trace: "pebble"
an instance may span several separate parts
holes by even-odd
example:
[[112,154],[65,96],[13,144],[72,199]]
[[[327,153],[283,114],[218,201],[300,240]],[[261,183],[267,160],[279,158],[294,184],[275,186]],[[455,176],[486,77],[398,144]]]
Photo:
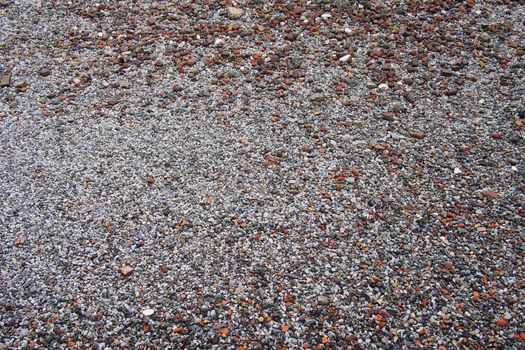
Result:
[[383,119],[387,120],[388,121],[394,121],[395,117],[394,118],[394,113],[390,112],[384,112],[383,115]]
[[411,136],[416,139],[421,139],[425,138],[426,135],[422,132],[416,131],[412,131],[411,133],[410,131],[410,136]]
[[155,310],[151,309],[144,309],[142,313],[143,313],[143,315],[148,317],[154,314]]
[[131,275],[134,270],[131,266],[127,265],[124,265],[118,269],[122,276],[127,277]]
[[352,55],[348,54],[343,56],[339,59],[339,61],[344,62],[348,62],[350,60],[351,56]]
[[48,68],[44,68],[38,71],[39,75],[43,77],[47,77],[51,75],[51,70]]
[[231,20],[236,20],[242,17],[243,16],[245,11],[243,9],[229,6],[227,8],[227,12],[228,18],[233,19]]
[[310,94],[309,100],[313,102],[322,102],[325,98],[325,96],[319,93],[315,93],[311,95]]
[[499,132],[493,132],[491,136],[492,136],[493,139],[497,140],[501,140],[503,138],[501,133]]
[[499,194],[492,190],[492,189],[488,189],[485,191],[485,195],[494,199],[498,199],[499,198]]
[[11,81],[11,73],[6,73],[1,75],[0,76],[0,87],[6,87],[10,85]]
[[328,305],[330,302],[330,300],[328,296],[320,295],[319,295],[317,299],[318,303],[321,305]]

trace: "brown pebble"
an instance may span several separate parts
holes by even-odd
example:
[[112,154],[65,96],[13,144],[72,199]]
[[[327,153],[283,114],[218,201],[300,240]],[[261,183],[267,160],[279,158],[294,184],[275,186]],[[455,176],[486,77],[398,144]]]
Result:
[[383,115],[383,119],[387,120],[388,121],[394,121],[395,117],[394,119],[394,113],[392,112],[384,112]]
[[454,267],[452,263],[450,262],[445,262],[443,265],[444,268],[448,271],[454,270],[453,269]]
[[493,139],[498,140],[502,139],[502,134],[498,132],[493,132],[491,136],[492,136]]
[[155,183],[156,180],[154,176],[152,175],[151,175],[147,177],[146,181],[148,184],[152,184]]
[[425,138],[425,134],[421,132],[410,132],[410,134],[413,138],[417,139],[421,139]]
[[186,65],[191,66],[195,65],[197,61],[195,58],[192,58],[188,59],[185,63]]
[[51,70],[47,68],[43,68],[45,69],[42,69],[38,72],[40,76],[45,77],[49,76],[51,74]]
[[120,267],[118,270],[121,274],[124,277],[128,277],[133,272],[133,268],[131,266],[127,265]]
[[485,195],[494,199],[498,199],[499,198],[499,194],[494,191],[490,189],[489,189],[485,191]]

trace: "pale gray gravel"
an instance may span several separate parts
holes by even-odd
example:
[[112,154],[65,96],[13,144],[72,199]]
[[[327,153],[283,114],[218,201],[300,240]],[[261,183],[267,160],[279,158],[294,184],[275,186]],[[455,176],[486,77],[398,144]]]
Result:
[[[524,92],[525,6],[522,1],[437,2],[381,1],[237,1],[244,12],[237,20],[228,19],[225,5],[215,1],[42,1],[0,0],[0,76],[10,72],[9,86],[0,87],[0,349],[162,349],[171,348],[210,349],[331,348],[335,349],[490,348],[521,349],[525,345],[524,144],[525,105]],[[134,269],[127,277],[122,274],[123,265]]]

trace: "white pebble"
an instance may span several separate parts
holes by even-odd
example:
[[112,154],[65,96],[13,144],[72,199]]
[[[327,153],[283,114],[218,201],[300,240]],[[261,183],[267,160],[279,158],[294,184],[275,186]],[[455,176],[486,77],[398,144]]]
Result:
[[153,315],[154,311],[153,309],[147,309],[143,310],[143,315],[148,316],[149,316]]
[[349,54],[347,55],[346,55],[340,58],[339,61],[343,62],[347,62],[351,57],[351,55]]

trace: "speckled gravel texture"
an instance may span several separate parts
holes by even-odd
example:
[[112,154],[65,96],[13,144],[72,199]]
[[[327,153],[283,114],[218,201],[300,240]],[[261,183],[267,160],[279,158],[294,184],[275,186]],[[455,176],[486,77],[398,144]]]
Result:
[[0,137],[0,349],[449,349],[525,348],[525,172],[525,1],[260,1],[99,1],[0,0],[0,83]]

